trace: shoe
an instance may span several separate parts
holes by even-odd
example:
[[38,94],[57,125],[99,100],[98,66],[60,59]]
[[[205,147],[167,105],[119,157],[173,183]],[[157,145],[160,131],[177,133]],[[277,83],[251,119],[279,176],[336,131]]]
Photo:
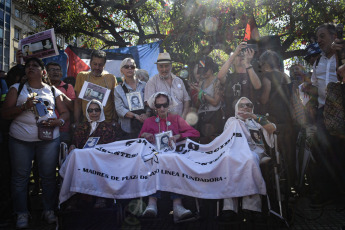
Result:
[[229,222],[236,221],[240,218],[238,218],[238,214],[235,211],[231,210],[223,210],[219,216],[218,218],[217,216],[217,220],[223,222]]
[[21,229],[28,228],[29,226],[29,215],[28,213],[24,213],[22,214],[18,214],[16,224],[16,229]]
[[186,209],[181,205],[176,205],[173,209],[174,222],[177,222],[182,220],[187,219],[192,216],[192,212],[191,211]]
[[44,211],[42,215],[45,221],[49,224],[55,223],[57,220],[57,219],[53,210],[47,210],[49,211]]
[[157,206],[155,205],[148,205],[142,215],[142,217],[149,218],[153,218],[157,217]]
[[107,207],[106,206],[106,199],[105,199],[101,197],[97,197],[96,200],[95,205],[94,203],[94,208],[98,209],[103,208]]

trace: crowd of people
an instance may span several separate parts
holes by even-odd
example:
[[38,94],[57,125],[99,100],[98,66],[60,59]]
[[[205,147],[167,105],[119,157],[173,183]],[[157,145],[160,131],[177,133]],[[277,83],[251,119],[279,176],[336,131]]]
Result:
[[[156,135],[170,130],[173,134],[161,137],[162,145],[172,146],[177,142],[186,138],[195,138],[202,144],[208,144],[219,135],[235,120],[239,121],[248,141],[251,150],[257,154],[257,165],[265,156],[264,144],[272,145],[271,135],[275,130],[279,130],[278,140],[280,151],[287,161],[289,186],[297,186],[299,179],[296,174],[296,145],[298,137],[312,127],[317,130],[308,133],[312,138],[312,152],[316,161],[314,169],[310,174],[310,180],[315,188],[314,201],[320,204],[329,201],[330,193],[345,192],[344,157],[341,153],[344,146],[344,134],[331,132],[325,125],[325,119],[328,115],[324,110],[328,95],[327,88],[329,83],[343,81],[345,68],[337,60],[337,50],[345,49],[336,36],[335,25],[331,24],[323,24],[315,30],[316,41],[307,47],[305,59],[314,71],[307,73],[302,65],[293,65],[290,70],[290,76],[285,73],[283,63],[278,53],[273,50],[267,50],[261,53],[258,59],[259,69],[254,67],[254,56],[256,51],[248,47],[246,42],[241,42],[221,68],[208,56],[196,64],[188,85],[183,80],[172,73],[172,60],[169,53],[160,53],[156,62],[158,74],[149,77],[147,71],[138,69],[134,60],[128,57],[122,61],[120,67],[122,82],[118,84],[115,76],[105,71],[106,53],[98,49],[91,54],[90,72],[82,72],[77,75],[75,85],[68,84],[62,81],[62,69],[58,63],[49,63],[45,66],[41,60],[36,58],[28,58],[24,65],[19,64],[6,73],[1,70],[1,149],[5,150],[1,155],[3,181],[12,189],[4,190],[1,203],[1,218],[10,218],[9,210],[13,210],[17,216],[16,223],[17,228],[24,228],[28,226],[29,212],[27,205],[28,185],[32,168],[38,168],[37,185],[41,181],[44,212],[43,216],[48,223],[56,223],[56,169],[60,141],[69,144],[69,150],[140,137],[145,138],[152,144],[156,144]],[[175,221],[189,217],[192,213],[182,206],[182,194],[172,194]],[[144,216],[153,217],[157,216],[157,200],[159,193],[150,195]],[[261,210],[258,196],[244,198],[242,208],[257,211]],[[224,211],[230,210],[236,212],[236,198],[224,199]],[[96,199],[95,207],[102,207],[103,199]],[[19,51],[17,61],[24,55],[26,51]],[[93,136],[92,143],[88,142]],[[107,91],[109,96],[105,97]]]

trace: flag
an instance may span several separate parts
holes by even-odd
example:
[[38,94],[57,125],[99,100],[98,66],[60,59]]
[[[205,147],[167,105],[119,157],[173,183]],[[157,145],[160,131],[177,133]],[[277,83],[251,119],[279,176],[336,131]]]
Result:
[[[69,46],[65,49],[65,53],[67,56],[67,76],[72,76],[76,77],[79,72],[84,71],[90,71],[90,62],[91,54],[93,50],[89,49],[81,48]],[[121,75],[120,69],[120,65],[123,59],[128,58],[133,58],[132,54],[123,54],[111,52],[106,52],[107,54],[107,59],[106,64],[104,69],[108,72],[116,76],[116,77],[120,77]]]
[[243,41],[253,40],[258,41],[260,36],[259,33],[255,20],[254,16],[251,16],[248,20],[245,31],[245,35]]

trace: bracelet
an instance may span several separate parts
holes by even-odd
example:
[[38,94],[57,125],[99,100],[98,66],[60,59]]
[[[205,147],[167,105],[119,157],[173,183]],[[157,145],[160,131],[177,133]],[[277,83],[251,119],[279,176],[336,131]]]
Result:
[[254,67],[251,65],[248,67],[246,67],[246,70],[248,70]]
[[267,118],[267,117],[256,114],[257,118],[257,119],[254,120],[259,123],[259,124],[263,126],[270,123]]
[[61,123],[60,126],[62,126],[66,123],[65,122],[64,120],[60,118],[59,121],[60,119]]

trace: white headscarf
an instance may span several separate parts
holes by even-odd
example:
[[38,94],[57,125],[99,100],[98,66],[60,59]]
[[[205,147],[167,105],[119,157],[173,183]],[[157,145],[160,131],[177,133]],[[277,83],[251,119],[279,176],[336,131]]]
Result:
[[[246,124],[247,122],[251,122],[255,123],[257,127],[262,127],[261,125],[252,119],[245,119],[238,115],[238,108],[239,104],[242,99],[246,99],[250,102],[252,103],[249,99],[245,97],[241,97],[237,102],[235,106],[235,117],[230,117],[226,123],[224,129],[224,130],[229,126],[232,121],[239,121],[239,123],[241,127],[243,132],[248,140],[252,137],[251,136]],[[264,135],[266,142],[269,146],[273,148],[274,144],[274,139],[273,135],[268,133],[263,127],[262,129],[261,129]],[[251,111],[252,114],[254,111],[254,106]]]
[[[90,101],[89,102],[86,107],[86,116],[88,120],[89,121],[91,126],[90,135],[95,131],[98,126],[98,123],[103,122],[105,119],[104,111],[103,110],[103,106],[100,101],[94,99]],[[97,104],[101,110],[100,115],[100,116],[99,120],[95,121],[92,121],[89,116],[88,109],[91,104]]]
[[[241,97],[237,102],[235,106],[235,117],[242,120],[246,120],[239,115],[238,114],[238,107],[241,100],[245,99],[249,101],[249,102],[253,104],[247,97]],[[251,111],[252,114],[254,110],[254,106]]]
[[154,94],[148,99],[147,103],[151,109],[156,109],[155,105],[155,101],[158,96],[158,95],[162,94],[167,96],[169,99],[169,108],[173,107],[178,105],[178,104],[171,96],[164,92],[158,92]]

